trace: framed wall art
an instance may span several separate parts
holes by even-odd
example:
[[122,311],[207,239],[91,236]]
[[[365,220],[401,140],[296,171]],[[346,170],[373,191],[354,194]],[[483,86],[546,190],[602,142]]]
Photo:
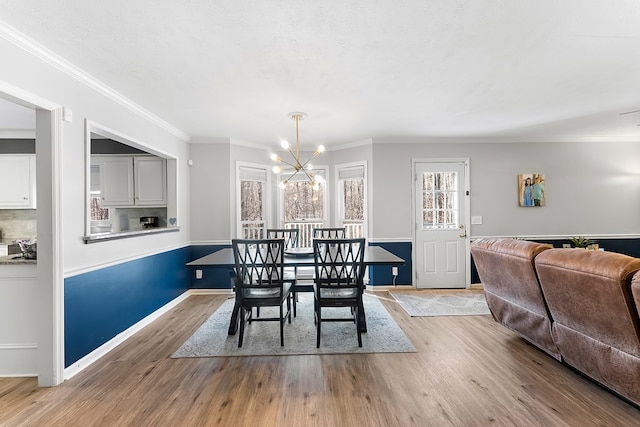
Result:
[[538,207],[545,206],[546,202],[546,187],[544,174],[540,173],[526,173],[518,175],[518,188],[519,206],[524,207]]

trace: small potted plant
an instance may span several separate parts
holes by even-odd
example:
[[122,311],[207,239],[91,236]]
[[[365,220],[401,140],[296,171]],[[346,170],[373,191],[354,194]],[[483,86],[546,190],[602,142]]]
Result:
[[572,237],[568,239],[573,243],[574,247],[579,248],[588,248],[591,246],[596,244],[597,242],[588,238],[582,236],[578,236],[576,237]]

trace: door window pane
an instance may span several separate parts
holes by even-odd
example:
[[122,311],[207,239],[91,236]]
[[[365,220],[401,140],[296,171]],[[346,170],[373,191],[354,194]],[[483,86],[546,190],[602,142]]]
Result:
[[423,197],[423,229],[447,229],[458,228],[458,219],[457,192],[458,187],[457,183],[458,177],[456,172],[425,172],[422,177]]

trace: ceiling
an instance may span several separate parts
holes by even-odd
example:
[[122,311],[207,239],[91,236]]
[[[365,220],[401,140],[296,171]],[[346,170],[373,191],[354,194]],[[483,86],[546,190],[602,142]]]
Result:
[[531,140],[598,138],[640,139],[640,113],[618,114],[640,109],[640,3],[636,0],[532,0],[403,0],[295,0],[117,0],[89,2],[85,0],[0,0],[0,19],[193,138],[226,137],[272,146],[281,138],[295,140],[294,124],[287,117],[291,111],[305,111],[309,117],[300,124],[300,144],[338,145],[370,138],[398,138],[431,137]]

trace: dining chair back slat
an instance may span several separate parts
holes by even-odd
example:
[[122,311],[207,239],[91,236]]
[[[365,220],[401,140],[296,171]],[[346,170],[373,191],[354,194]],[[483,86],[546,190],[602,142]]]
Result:
[[299,244],[299,230],[295,228],[289,229],[267,229],[267,239],[285,239],[285,249],[296,248]]
[[322,228],[313,228],[313,239],[344,239],[346,236],[346,229],[343,227],[326,227]]
[[[232,246],[235,264],[236,302],[240,309],[240,329],[238,347],[242,346],[246,321],[279,321],[280,329],[281,345],[284,346],[284,335],[283,331],[284,321],[288,318],[291,323],[290,308],[291,283],[285,280],[284,268],[283,264],[285,243],[284,239],[232,239]],[[253,308],[268,307],[279,307],[279,317],[259,317],[253,318],[252,313]],[[283,307],[285,300],[287,304],[286,313]]]
[[[355,321],[359,346],[362,347],[362,342],[360,325],[363,319],[364,311],[362,296],[364,285],[363,281],[365,268],[364,261],[365,239],[313,239],[315,273],[314,282],[314,302],[317,333],[317,347],[320,347],[321,331],[321,322],[336,321]],[[346,318],[322,318],[322,307],[350,307],[353,316]]]

